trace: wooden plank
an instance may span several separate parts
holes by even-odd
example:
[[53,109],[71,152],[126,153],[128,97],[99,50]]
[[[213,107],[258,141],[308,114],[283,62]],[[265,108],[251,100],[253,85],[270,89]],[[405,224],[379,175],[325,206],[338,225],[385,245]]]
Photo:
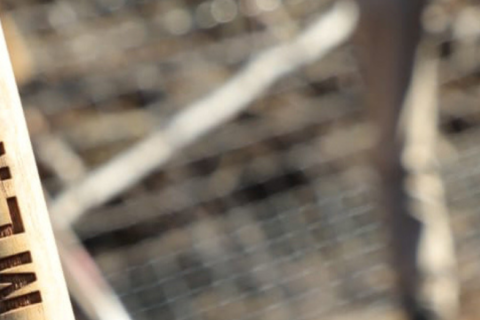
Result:
[[0,196],[0,268],[0,319],[51,320],[74,320],[73,314],[45,202],[43,195],[23,112],[6,47],[3,32],[0,27]]

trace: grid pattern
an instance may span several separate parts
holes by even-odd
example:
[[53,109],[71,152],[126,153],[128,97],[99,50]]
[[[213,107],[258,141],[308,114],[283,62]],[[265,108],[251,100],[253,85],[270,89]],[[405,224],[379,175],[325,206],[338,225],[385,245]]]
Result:
[[[103,206],[85,214],[74,227],[133,319],[235,319],[315,319],[368,309],[380,310],[394,306],[391,272],[386,262],[388,248],[375,200],[374,180],[366,153],[373,142],[362,106],[361,85],[351,45],[345,45],[324,59],[282,80],[242,114],[185,150],[153,174]],[[32,61],[30,79],[20,88],[37,152],[41,153],[40,137],[47,131],[65,140],[79,157],[88,172],[116,156],[166,122],[181,109],[222,84],[260,50],[289,39],[329,6],[331,1],[307,0],[231,0],[189,1],[117,0],[51,1],[17,0],[5,2],[6,12],[13,17],[29,44],[28,55]],[[480,150],[477,139],[479,113],[474,104],[479,101],[475,60],[465,68],[464,45],[442,38],[442,139],[439,150],[456,237],[460,264],[460,274],[466,291],[477,291],[479,223]],[[42,179],[48,192],[55,196],[66,184],[39,156]],[[45,116],[48,125],[38,122],[37,112]]]

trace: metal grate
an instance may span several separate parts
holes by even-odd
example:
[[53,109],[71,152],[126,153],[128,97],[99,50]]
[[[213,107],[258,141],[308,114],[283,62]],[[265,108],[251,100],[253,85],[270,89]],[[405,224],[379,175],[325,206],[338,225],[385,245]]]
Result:
[[[374,183],[367,156],[372,138],[362,105],[361,85],[351,45],[343,45],[325,58],[283,79],[244,112],[176,155],[169,163],[106,204],[87,213],[75,224],[75,230],[134,319],[235,319],[316,319],[364,310],[394,308],[391,273],[386,261],[388,249],[374,198]],[[331,1],[305,0],[223,0],[201,1],[106,0],[24,1],[5,1],[7,12],[17,23],[26,40],[32,64],[31,75],[21,89],[46,190],[53,196],[163,125],[179,111],[224,83],[261,50],[290,39],[316,16],[330,7]],[[476,61],[466,67],[458,59],[464,52],[462,43],[442,38],[451,51],[442,58],[442,137],[440,152],[456,236],[464,291],[475,291],[478,277],[479,206],[480,150],[477,144],[478,112],[473,101],[479,101]],[[84,167],[69,182],[74,166],[70,163],[63,179],[43,156],[47,132],[70,146]]]

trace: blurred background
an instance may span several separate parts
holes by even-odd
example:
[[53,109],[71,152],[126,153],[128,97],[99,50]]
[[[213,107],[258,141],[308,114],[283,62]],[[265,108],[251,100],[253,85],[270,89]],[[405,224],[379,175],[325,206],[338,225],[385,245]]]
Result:
[[[210,130],[176,146],[172,123],[204,97],[215,95],[229,81],[262,57],[262,51],[294,42],[310,24],[334,10],[331,0],[1,0],[1,15],[46,195],[52,205],[52,216],[78,320],[166,320],[329,319],[337,317],[358,318],[365,312],[396,312],[391,276],[385,253],[389,251],[376,207],[373,178],[367,152],[373,142],[362,98],[363,86],[351,42],[337,43],[326,56],[302,65],[293,63],[292,72],[275,75],[275,85],[262,89],[232,116],[214,120]],[[480,54],[480,7],[472,1],[433,1],[425,15],[429,41],[435,41],[440,58],[440,139],[438,149],[455,234],[466,314],[479,289],[480,193]],[[141,142],[151,150],[163,150],[148,138],[166,132],[175,147],[161,160],[147,152],[106,180],[96,179],[98,173],[130,155]],[[64,194],[80,195],[86,204],[69,220],[65,211],[54,208]],[[223,101],[225,105],[251,94],[248,86]],[[137,174],[138,168],[155,158],[154,170]],[[108,195],[96,198],[95,181],[102,190],[112,189]],[[209,121],[218,117],[214,110],[197,122]],[[134,177],[120,186],[115,178]],[[278,67],[265,65],[266,74]],[[342,28],[326,30],[335,33]]]

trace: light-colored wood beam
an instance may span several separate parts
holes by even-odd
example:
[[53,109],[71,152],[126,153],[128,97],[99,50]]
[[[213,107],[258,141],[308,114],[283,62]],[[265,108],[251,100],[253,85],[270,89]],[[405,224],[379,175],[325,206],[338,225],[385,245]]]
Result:
[[73,320],[74,318],[47,210],[19,97],[3,33],[0,27],[0,320]]

